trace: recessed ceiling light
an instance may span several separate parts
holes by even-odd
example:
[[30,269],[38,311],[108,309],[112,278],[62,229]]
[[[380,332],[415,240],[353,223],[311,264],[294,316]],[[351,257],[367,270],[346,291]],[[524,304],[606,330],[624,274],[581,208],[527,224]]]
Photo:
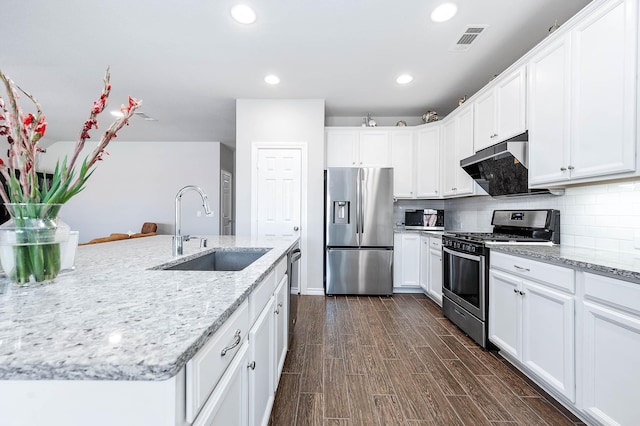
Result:
[[117,117],[122,117],[125,115],[119,110],[113,110],[109,112],[112,114],[110,115]]
[[443,3],[434,9],[432,13],[431,12],[431,17],[432,21],[437,22],[442,22],[450,20],[457,12],[458,8],[456,4],[452,3]]
[[280,80],[276,75],[270,74],[271,75],[267,75],[264,79],[265,82],[272,85],[276,85],[279,84]]
[[253,24],[256,20],[256,14],[253,9],[248,6],[243,4],[240,4],[232,7],[231,12],[232,17],[238,22],[244,24]]
[[397,83],[400,84],[406,84],[410,83],[413,79],[413,76],[412,76],[408,74],[403,74],[399,76],[398,76],[396,80]]

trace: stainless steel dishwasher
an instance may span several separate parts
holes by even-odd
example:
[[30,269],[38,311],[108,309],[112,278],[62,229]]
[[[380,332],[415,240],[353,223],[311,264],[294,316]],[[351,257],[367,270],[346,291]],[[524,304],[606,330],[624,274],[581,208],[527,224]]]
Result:
[[298,296],[300,292],[300,260],[302,255],[298,241],[288,253],[288,266],[289,290],[289,323],[288,327],[289,339],[289,345],[293,337],[294,329],[297,318],[297,314]]

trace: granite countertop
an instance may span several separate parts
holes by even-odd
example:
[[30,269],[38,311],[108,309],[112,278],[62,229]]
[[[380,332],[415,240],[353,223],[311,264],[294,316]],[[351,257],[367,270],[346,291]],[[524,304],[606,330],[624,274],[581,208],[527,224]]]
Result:
[[[249,295],[253,289],[285,256],[297,239],[256,240],[231,236],[208,236],[209,248],[200,249],[198,239],[185,243],[185,255],[178,258],[171,257],[171,236],[161,235],[78,247],[74,272],[62,273],[52,282],[19,288],[4,278],[0,279],[0,379],[33,380],[164,380],[174,376]],[[149,270],[161,264],[176,263],[216,250],[230,249],[236,247],[272,248],[267,253],[241,272],[206,272]]]
[[600,250],[565,246],[560,245],[548,246],[505,245],[493,244],[489,249],[518,256],[527,257],[546,262],[575,268],[602,275],[634,282],[640,283],[640,257],[630,253]]
[[397,233],[418,233],[428,235],[438,236],[442,236],[446,231],[440,230],[433,230],[411,229],[407,229],[403,226],[395,226],[394,228],[394,232]]

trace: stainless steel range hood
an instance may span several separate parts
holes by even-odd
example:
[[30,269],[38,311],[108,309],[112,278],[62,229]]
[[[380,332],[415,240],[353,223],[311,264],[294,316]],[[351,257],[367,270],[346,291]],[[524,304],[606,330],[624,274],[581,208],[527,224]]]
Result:
[[[461,166],[491,197],[507,197],[540,194],[549,194],[558,195],[562,194],[564,190],[530,189],[528,185],[528,142],[520,140],[511,140],[502,142],[482,150],[471,156],[460,161]],[[527,138],[526,133],[519,138]]]

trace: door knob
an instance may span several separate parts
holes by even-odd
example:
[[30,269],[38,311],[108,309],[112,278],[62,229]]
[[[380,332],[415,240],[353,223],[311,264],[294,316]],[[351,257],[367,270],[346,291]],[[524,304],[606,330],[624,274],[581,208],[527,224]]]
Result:
[[294,226],[293,230],[295,231],[299,231],[299,227],[298,226]]

